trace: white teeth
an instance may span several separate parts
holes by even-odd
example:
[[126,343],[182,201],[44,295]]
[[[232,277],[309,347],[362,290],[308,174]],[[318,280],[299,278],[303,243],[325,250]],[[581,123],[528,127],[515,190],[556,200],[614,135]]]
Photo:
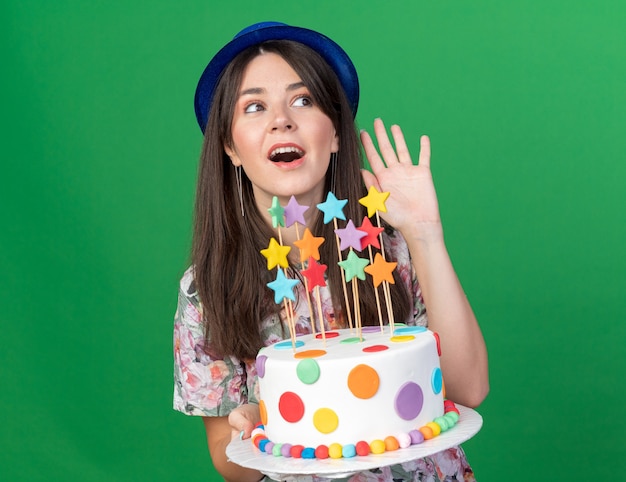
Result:
[[281,147],[273,150],[270,154],[270,158],[271,158],[279,154],[281,154],[289,152],[294,152],[299,154],[303,154],[303,152],[297,148],[292,146],[288,146],[290,147]]

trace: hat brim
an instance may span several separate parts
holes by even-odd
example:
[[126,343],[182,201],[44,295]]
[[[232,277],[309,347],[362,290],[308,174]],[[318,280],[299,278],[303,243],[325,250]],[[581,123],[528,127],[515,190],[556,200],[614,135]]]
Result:
[[205,69],[200,78],[195,94],[195,110],[197,121],[203,133],[206,126],[215,88],[224,69],[238,54],[249,47],[270,40],[291,40],[304,44],[320,54],[335,72],[346,94],[353,116],[356,116],[359,98],[359,88],[357,72],[351,60],[343,49],[329,38],[315,31],[303,28],[271,23],[266,26],[240,34],[227,44],[214,56]]

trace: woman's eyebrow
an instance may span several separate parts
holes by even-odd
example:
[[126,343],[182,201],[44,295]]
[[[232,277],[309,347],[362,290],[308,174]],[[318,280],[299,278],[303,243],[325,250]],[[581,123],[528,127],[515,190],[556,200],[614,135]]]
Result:
[[[266,89],[259,87],[253,87],[241,91],[238,96],[249,95],[258,95],[264,93]],[[286,89],[287,91],[291,91],[296,90],[305,86],[304,82],[297,82],[288,85]]]
[[256,88],[249,88],[244,90],[239,93],[239,96],[254,94],[259,95],[257,94],[261,94],[266,90],[262,88],[254,87]]
[[288,91],[296,90],[305,86],[304,82],[300,81],[300,82],[290,84],[287,88]]

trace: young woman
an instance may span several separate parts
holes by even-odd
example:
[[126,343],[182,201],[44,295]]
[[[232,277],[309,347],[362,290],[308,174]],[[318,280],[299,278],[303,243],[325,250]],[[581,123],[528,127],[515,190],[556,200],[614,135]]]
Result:
[[[248,438],[259,417],[257,380],[254,359],[259,348],[289,336],[284,315],[267,285],[273,278],[261,253],[271,237],[278,238],[269,213],[275,195],[284,207],[293,195],[299,204],[313,207],[324,201],[329,192],[349,201],[344,210],[347,219],[362,220],[366,212],[358,202],[371,186],[390,194],[386,203],[384,244],[387,256],[398,262],[392,292],[394,320],[427,326],[441,335],[443,355],[441,361],[448,398],[472,408],[481,403],[488,391],[487,355],[482,333],[455,273],[446,248],[430,168],[430,145],[427,136],[421,139],[418,163],[414,165],[399,126],[391,126],[394,149],[381,119],[373,121],[379,152],[366,132],[359,133],[372,172],[362,170],[361,150],[354,120],[359,98],[358,79],[351,60],[338,45],[318,32],[268,21],[247,27],[215,55],[203,73],[196,92],[196,114],[204,136],[197,188],[192,264],[182,278],[175,324],[175,410],[203,417],[212,464],[225,479],[239,482],[262,480],[262,474],[227,461],[225,449],[235,435]],[[459,480],[473,480],[472,471],[460,446],[427,458],[351,476],[350,481],[437,480],[452,476]],[[336,248],[330,241],[320,247],[321,258],[328,265],[327,286],[322,290],[323,322],[327,330],[347,326],[347,312]],[[362,323],[379,323],[372,282],[359,285]],[[306,224],[314,235],[334,240],[334,228],[316,208],[304,212]],[[300,333],[311,333],[311,323],[321,323],[310,314],[301,284],[296,303],[296,330]],[[297,239],[296,226],[281,228],[282,244],[292,246]],[[301,268],[298,257],[290,258],[290,276],[299,277]]]

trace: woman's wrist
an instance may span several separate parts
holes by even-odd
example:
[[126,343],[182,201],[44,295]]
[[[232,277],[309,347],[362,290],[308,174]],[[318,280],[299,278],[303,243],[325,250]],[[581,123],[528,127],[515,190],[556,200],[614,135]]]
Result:
[[427,248],[439,246],[443,246],[444,244],[443,228],[441,222],[437,221],[433,222],[418,222],[408,223],[406,226],[397,228],[408,243],[415,242]]

